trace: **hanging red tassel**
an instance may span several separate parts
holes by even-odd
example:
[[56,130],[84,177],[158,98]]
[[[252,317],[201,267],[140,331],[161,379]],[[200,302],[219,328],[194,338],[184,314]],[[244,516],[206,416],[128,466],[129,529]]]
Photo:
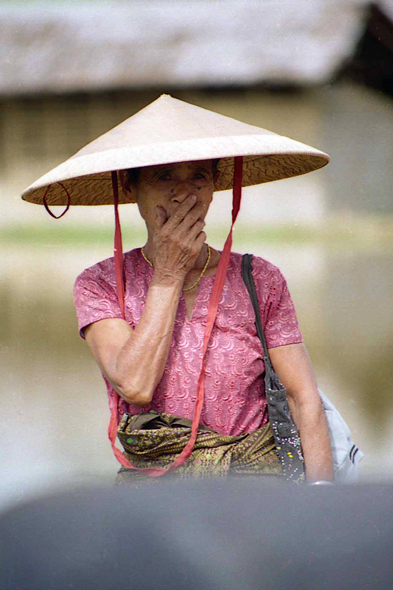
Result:
[[[124,467],[140,471],[150,477],[158,477],[183,465],[191,455],[196,441],[204,397],[205,357],[211,333],[217,313],[220,297],[224,283],[228,266],[232,244],[232,236],[234,225],[240,209],[241,201],[243,157],[234,157],[234,164],[233,202],[232,207],[232,224],[221,255],[209,303],[203,344],[202,365],[198,381],[196,406],[192,424],[190,439],[184,448],[174,461],[169,468],[137,468],[133,466],[119,449],[115,446],[118,426],[118,406],[119,396],[115,393],[113,407],[108,432],[108,436],[114,453],[117,459]],[[115,245],[114,250],[117,294],[121,310],[124,318],[124,284],[122,243],[120,223],[118,212],[118,189],[116,172],[112,172],[112,177],[115,211]]]

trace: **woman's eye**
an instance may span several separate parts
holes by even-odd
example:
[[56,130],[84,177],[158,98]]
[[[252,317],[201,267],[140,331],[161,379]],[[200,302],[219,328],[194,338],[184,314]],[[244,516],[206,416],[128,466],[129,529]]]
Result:
[[170,179],[170,175],[167,173],[163,174],[158,177],[158,180],[163,181],[169,180]]
[[206,180],[206,175],[202,173],[195,173],[194,178],[197,179],[202,179]]

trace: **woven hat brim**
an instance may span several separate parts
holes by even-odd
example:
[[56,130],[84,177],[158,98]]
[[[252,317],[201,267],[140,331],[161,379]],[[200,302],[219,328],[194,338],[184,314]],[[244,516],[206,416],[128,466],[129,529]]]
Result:
[[[244,187],[300,175],[319,169],[328,163],[329,159],[328,155],[311,147],[282,136],[272,134],[268,138],[263,135],[185,140],[160,145],[158,149],[150,145],[130,148],[114,149],[92,154],[71,157],[42,177],[22,193],[22,197],[25,201],[43,205],[43,197],[50,184],[46,199],[48,205],[67,205],[68,197],[60,182],[69,193],[71,205],[102,205],[113,204],[113,195],[111,177],[111,171],[129,168],[186,161],[221,158],[218,167],[220,174],[215,190],[220,191],[232,188],[233,184],[234,157],[240,155],[244,157],[243,182]],[[128,203],[123,193],[119,189],[119,203]]]

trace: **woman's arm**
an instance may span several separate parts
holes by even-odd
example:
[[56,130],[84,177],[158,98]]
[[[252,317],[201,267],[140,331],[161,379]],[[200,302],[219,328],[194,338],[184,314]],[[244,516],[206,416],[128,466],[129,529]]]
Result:
[[167,220],[161,208],[157,207],[156,225],[152,241],[152,249],[154,265],[154,276],[149,286],[145,305],[139,324],[133,329],[123,319],[106,319],[92,324],[85,328],[85,337],[101,370],[117,392],[130,404],[144,406],[150,403],[154,392],[161,379],[168,357],[179,299],[186,274],[193,266],[207,237],[202,230],[204,223],[200,218],[205,206],[197,201],[196,197],[190,196],[181,203],[174,214]]
[[310,482],[320,480],[333,481],[334,477],[333,470],[333,463],[327,423],[310,359],[303,344],[295,344],[270,349],[269,352],[272,363],[277,374],[287,390],[288,401],[294,420],[299,431],[305,462],[306,480]]
[[182,287],[182,280],[172,281],[172,284],[162,283],[153,277],[148,292],[145,307],[140,321],[134,330],[129,325],[126,321],[119,319],[106,319],[90,325],[85,330],[86,340],[99,366],[116,391],[129,403],[142,406],[146,405],[151,401],[153,393],[161,379],[168,357],[179,298]]

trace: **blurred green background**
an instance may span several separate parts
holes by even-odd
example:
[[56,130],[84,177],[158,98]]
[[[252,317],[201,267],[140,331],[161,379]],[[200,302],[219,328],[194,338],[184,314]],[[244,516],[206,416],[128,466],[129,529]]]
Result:
[[[164,93],[305,142],[331,154],[330,166],[309,175],[244,190],[242,208],[234,236],[234,250],[261,255],[280,267],[287,279],[320,387],[328,394],[348,421],[355,441],[366,454],[360,468],[361,478],[371,481],[393,479],[393,409],[391,401],[393,378],[393,325],[392,321],[393,247],[392,154],[393,121],[392,78],[384,36],[374,37],[375,23],[384,22],[386,39],[391,40],[391,14],[385,4],[347,3],[338,28],[327,3],[318,1],[319,29],[315,32],[315,12],[297,22],[290,18],[295,7],[289,3],[267,13],[264,3],[249,2],[251,15],[236,20],[239,3],[178,2],[174,0],[146,5],[136,2],[90,2],[82,7],[66,7],[61,3],[0,3],[5,50],[0,65],[0,92],[1,290],[1,425],[3,436],[0,501],[2,505],[18,501],[39,489],[102,478],[112,482],[117,466],[104,433],[109,419],[104,382],[84,342],[79,338],[72,298],[73,281],[84,268],[112,255],[113,213],[111,207],[75,208],[59,221],[50,218],[42,207],[21,202],[19,194],[37,178],[87,143]],[[229,227],[231,196],[220,192],[214,200],[207,223],[208,242],[221,249]],[[144,244],[145,232],[134,206],[120,206],[125,250]],[[106,27],[109,18],[116,19],[117,28]],[[218,34],[225,24],[225,39]],[[269,33],[270,46],[262,33]],[[257,14],[259,27],[253,26]]]

